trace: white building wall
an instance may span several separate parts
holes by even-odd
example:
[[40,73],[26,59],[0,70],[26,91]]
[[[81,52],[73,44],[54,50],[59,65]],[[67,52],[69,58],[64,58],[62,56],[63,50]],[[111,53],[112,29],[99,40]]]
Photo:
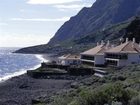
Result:
[[128,65],[133,64],[140,64],[140,54],[128,54],[128,59],[126,60],[119,60],[118,65],[119,67]]
[[118,62],[117,66],[119,67],[126,66],[128,64],[128,60],[118,60]]
[[59,64],[65,65],[67,65],[76,64],[74,63],[79,64],[81,63],[80,59],[78,60],[69,59],[65,59],[60,61],[62,62]]
[[95,65],[104,65],[105,63],[105,59],[104,55],[96,55],[95,58]]
[[140,54],[139,53],[137,54],[128,54],[128,62],[126,63],[131,64],[136,64],[134,63],[139,64],[140,64]]
[[119,61],[118,62],[117,66],[119,67],[126,66],[132,64],[140,64],[140,53],[135,53],[137,54],[133,53],[129,53],[128,55],[128,59],[125,60],[121,59],[115,59],[113,60],[111,57],[110,59],[108,58],[105,59],[108,60]]

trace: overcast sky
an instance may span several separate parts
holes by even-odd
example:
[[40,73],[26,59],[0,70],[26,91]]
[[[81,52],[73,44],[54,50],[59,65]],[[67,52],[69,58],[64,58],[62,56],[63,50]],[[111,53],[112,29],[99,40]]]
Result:
[[56,32],[65,21],[69,20],[70,17],[75,15],[79,12],[81,8],[85,7],[89,7],[96,1],[94,0],[0,0],[0,47],[23,47],[30,46],[47,43],[49,40]]

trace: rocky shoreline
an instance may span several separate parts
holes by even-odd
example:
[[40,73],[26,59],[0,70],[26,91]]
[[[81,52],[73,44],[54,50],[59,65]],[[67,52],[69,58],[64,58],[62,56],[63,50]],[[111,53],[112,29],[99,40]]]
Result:
[[[118,85],[121,86],[119,85],[123,86],[120,88],[124,93],[129,93],[130,92],[133,93],[131,97],[130,98],[128,94],[122,94],[125,95],[129,99],[124,101],[118,100],[117,99],[118,102],[123,103],[128,102],[126,103],[133,102],[134,104],[135,100],[134,101],[133,98],[138,97],[140,86],[138,79],[139,81],[139,74],[140,66],[138,65],[133,65],[135,66],[131,66],[125,67],[121,69],[116,70],[112,68],[108,69],[111,72],[103,78],[100,78],[93,75],[81,76],[69,76],[70,79],[66,78],[61,78],[57,77],[57,79],[53,78],[45,79],[35,79],[30,77],[26,74],[12,78],[4,82],[0,83],[0,105],[68,105],[68,103],[73,102],[79,102],[78,100],[81,99],[81,93],[83,92],[87,93],[87,97],[91,97],[89,96],[91,95],[98,101],[95,103],[104,103],[104,102],[97,99],[105,99],[106,96],[107,97],[111,97],[109,96],[114,94],[106,94],[107,96],[102,95],[97,98],[97,97],[94,96],[99,95],[102,89],[103,89],[103,92],[111,88],[112,89],[117,89]],[[116,93],[119,93],[118,90],[114,90],[113,92],[119,96],[116,96],[122,99],[124,99],[120,97],[122,95]],[[83,98],[81,102],[85,102],[87,98]],[[112,102],[114,101],[111,99],[106,99],[107,101]],[[93,94],[89,94],[87,90],[91,91],[91,93]],[[93,102],[95,101],[93,100],[87,100]],[[121,104],[123,105],[127,105],[129,104]],[[96,104],[99,105],[104,105],[102,104]],[[92,91],[96,91],[96,94],[94,92]],[[79,104],[77,105],[81,105],[83,104]],[[127,90],[128,88],[129,92]],[[74,99],[79,99],[77,100],[76,100]],[[92,104],[90,105],[95,105],[93,104]],[[112,104],[110,105],[115,105],[113,104]],[[131,104],[130,105],[134,105],[132,104]]]
[[[69,88],[71,83],[73,80],[52,79],[35,79],[28,76],[26,75],[28,74],[23,74],[25,75],[18,76],[10,79],[4,82],[0,83],[0,105],[32,105],[35,101],[33,100],[41,98],[43,98],[47,99],[51,96],[55,95],[58,92],[64,89],[68,89]],[[48,101],[50,100],[46,100],[44,101]]]

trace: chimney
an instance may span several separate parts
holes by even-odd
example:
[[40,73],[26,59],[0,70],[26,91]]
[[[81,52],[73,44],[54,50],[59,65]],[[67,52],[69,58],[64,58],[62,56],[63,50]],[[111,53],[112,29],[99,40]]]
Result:
[[104,41],[102,39],[101,44],[102,45],[104,45]]
[[133,43],[137,42],[136,41],[134,37],[133,39]]
[[128,42],[128,38],[126,38],[126,44]]
[[120,44],[122,44],[124,40],[123,38],[120,38]]
[[108,40],[106,45],[106,49],[108,49],[110,44],[110,41]]
[[107,42],[107,46],[109,46],[110,45],[110,41],[108,40]]
[[99,46],[99,42],[97,42],[97,46]]
[[134,48],[135,38],[133,38],[132,48]]

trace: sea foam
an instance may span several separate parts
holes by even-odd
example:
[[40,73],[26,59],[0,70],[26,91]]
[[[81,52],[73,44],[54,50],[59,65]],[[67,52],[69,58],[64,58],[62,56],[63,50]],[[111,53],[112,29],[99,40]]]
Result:
[[[26,73],[27,71],[27,69],[22,69],[18,71],[13,73],[8,73],[4,76],[0,78],[0,82],[3,82],[14,77],[22,75]],[[34,56],[41,62],[39,64],[33,67],[28,69],[28,70],[32,70],[36,69],[40,67],[42,62],[47,62],[49,61],[42,56],[44,55],[40,55],[38,54]]]

